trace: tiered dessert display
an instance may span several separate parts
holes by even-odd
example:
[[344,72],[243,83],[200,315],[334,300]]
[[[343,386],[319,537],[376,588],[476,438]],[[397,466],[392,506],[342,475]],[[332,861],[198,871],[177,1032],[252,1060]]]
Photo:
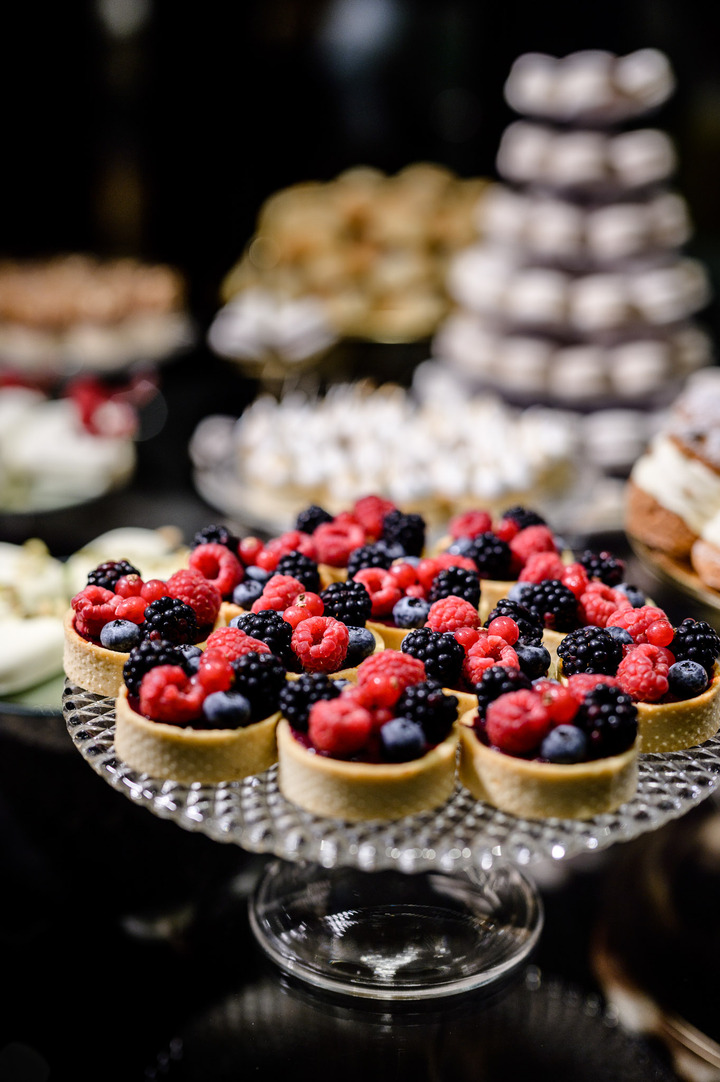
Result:
[[471,390],[493,388],[514,403],[540,402],[584,415],[585,454],[610,474],[625,474],[652,434],[660,413],[678,392],[689,373],[713,361],[711,342],[696,319],[711,297],[704,265],[685,253],[693,231],[685,199],[671,188],[677,157],[672,139],[648,121],[674,91],[674,77],[666,56],[651,48],[620,56],[593,49],[558,58],[537,54],[523,55],[514,63],[505,86],[506,101],[520,116],[502,134],[496,161],[499,178],[477,205],[478,239],[450,262],[447,287],[456,305],[433,339],[433,358]]
[[[625,563],[607,550],[567,552],[547,521],[534,510],[516,505],[497,515],[476,507],[449,520],[443,544],[430,548],[423,516],[371,493],[333,514],[315,503],[300,509],[293,528],[264,542],[215,524],[193,538],[186,565],[164,580],[147,578],[125,560],[106,561],[92,570],[67,612],[65,718],[78,749],[112,786],[183,827],[285,859],[270,866],[257,887],[250,918],[259,943],[282,968],[315,985],[355,996],[392,1000],[451,995],[506,977],[528,956],[541,932],[542,914],[537,891],[521,870],[536,861],[596,850],[654,828],[700,801],[717,785],[720,714],[720,635],[701,619],[672,620],[627,579]],[[388,873],[425,873],[403,878],[401,904],[388,887]],[[114,682],[97,690],[110,672]]]

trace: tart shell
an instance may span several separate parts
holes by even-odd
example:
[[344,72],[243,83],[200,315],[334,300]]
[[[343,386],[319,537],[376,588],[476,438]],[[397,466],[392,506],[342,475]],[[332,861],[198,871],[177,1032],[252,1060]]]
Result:
[[622,754],[578,764],[551,764],[515,757],[482,744],[471,727],[475,711],[470,711],[460,718],[460,748],[459,771],[460,780],[473,796],[506,812],[523,818],[536,819],[557,818],[586,819],[600,814],[612,812],[634,797],[637,788],[639,741]]
[[684,750],[701,744],[716,734],[720,728],[720,667],[716,664],[711,685],[701,694],[691,699],[669,703],[636,703],[638,722],[640,749],[643,753],[667,752]]
[[379,819],[395,819],[438,807],[448,799],[454,789],[458,732],[455,724],[446,739],[419,759],[401,763],[367,763],[334,759],[308,750],[294,737],[289,722],[282,718],[277,728],[278,762],[278,782],[281,793],[291,802],[316,815],[355,821]]
[[265,771],[277,761],[276,727],[281,715],[277,711],[266,718],[242,728],[199,730],[150,720],[132,709],[127,699],[127,688],[123,686],[116,700],[116,721],[115,746],[118,756],[133,769],[151,776],[169,779],[188,784],[196,783],[211,784],[241,779]]
[[68,679],[87,691],[107,697],[116,697],[123,685],[123,667],[129,656],[127,652],[111,651],[84,638],[74,628],[74,611],[70,608],[65,615],[63,625],[64,634],[63,667]]

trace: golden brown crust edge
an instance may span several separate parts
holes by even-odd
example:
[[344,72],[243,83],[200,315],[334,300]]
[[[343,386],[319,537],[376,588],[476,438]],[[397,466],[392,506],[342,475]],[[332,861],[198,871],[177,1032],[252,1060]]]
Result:
[[716,664],[711,685],[706,691],[692,699],[669,703],[637,703],[640,751],[644,753],[657,753],[683,750],[700,745],[716,734],[720,728],[720,667]]
[[666,553],[676,559],[689,559],[690,553],[697,536],[678,515],[663,506],[652,496],[640,487],[630,478],[626,484],[624,507],[624,522],[626,532],[642,543]]
[[125,653],[112,651],[88,641],[78,634],[74,626],[74,611],[70,608],[64,616],[64,637],[63,668],[68,679],[80,687],[90,692],[109,697],[116,697],[123,684],[123,666],[129,655]]

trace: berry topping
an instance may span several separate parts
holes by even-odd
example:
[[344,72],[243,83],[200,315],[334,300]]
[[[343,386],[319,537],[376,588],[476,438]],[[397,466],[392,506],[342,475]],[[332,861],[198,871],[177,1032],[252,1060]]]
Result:
[[617,679],[621,689],[636,701],[655,702],[662,698],[668,691],[668,680],[669,662],[666,650],[648,643],[642,643],[629,649],[617,669]]
[[371,616],[375,619],[381,619],[390,616],[394,606],[402,595],[396,579],[390,572],[379,567],[367,567],[357,572],[354,576],[353,581],[361,583],[367,590],[371,603]]
[[123,679],[130,695],[135,696],[139,694],[140,684],[144,675],[156,666],[178,666],[187,671],[188,667],[185,657],[181,650],[177,645],[158,639],[143,639],[139,644],[131,649],[123,667]]
[[428,678],[439,681],[443,686],[452,687],[459,683],[465,657],[464,649],[451,633],[437,632],[427,627],[409,631],[403,640],[401,647],[402,652],[422,661]]
[[281,558],[293,551],[299,551],[317,561],[317,549],[314,540],[306,534],[297,530],[291,530],[271,539],[257,555],[256,564],[267,571],[276,571]]
[[279,559],[276,566],[276,572],[280,575],[293,577],[302,583],[306,591],[316,593],[320,592],[320,578],[317,561],[308,555],[296,549],[282,555]]
[[253,603],[251,611],[255,613],[268,609],[273,609],[281,612],[292,605],[298,596],[306,590],[302,583],[292,576],[276,574],[269,578],[265,584],[261,596]]
[[314,702],[309,709],[308,733],[313,745],[317,750],[339,758],[350,757],[361,751],[367,743],[373,729],[373,720],[370,712],[351,699],[341,696],[333,699],[321,699]]
[[540,554],[555,555],[559,560],[559,554],[555,537],[553,533],[546,524],[534,524],[522,528],[508,543],[515,562],[521,567],[527,563],[531,556]]
[[338,681],[331,680],[325,673],[300,673],[297,679],[286,680],[279,694],[279,709],[295,730],[303,732],[307,731],[310,707],[313,703],[323,699],[327,700],[339,697],[341,689]]
[[501,598],[494,609],[490,612],[483,626],[489,628],[491,622],[501,616],[506,616],[512,619],[519,629],[520,640],[527,643],[541,643],[543,634],[544,626],[541,620],[523,603],[507,598]]
[[282,615],[274,609],[266,609],[256,613],[252,612],[239,614],[231,620],[230,627],[235,628],[249,636],[266,644],[271,652],[287,664],[292,653],[291,646],[292,628],[290,624],[284,620]]
[[587,759],[588,747],[588,739],[585,733],[577,726],[570,724],[559,724],[547,734],[540,747],[540,758],[552,763],[569,764],[582,762]]
[[720,637],[713,627],[703,620],[696,620],[692,618],[686,618],[674,630],[674,634],[669,646],[676,660],[689,660],[696,661],[703,666],[709,676],[712,675],[715,664],[720,654]]
[[389,511],[397,510],[394,503],[375,494],[370,494],[358,499],[354,504],[352,510],[352,515],[362,526],[368,539],[377,540],[382,536],[384,520]]
[[198,627],[205,627],[214,624],[219,612],[222,601],[222,596],[218,588],[200,572],[192,569],[184,569],[173,573],[167,581],[168,594],[185,602],[195,611]]
[[625,572],[625,563],[622,559],[608,551],[597,552],[590,550],[585,550],[577,558],[585,569],[590,579],[598,580],[610,586],[617,586],[623,581]]
[[614,675],[623,657],[623,648],[607,630],[597,626],[586,626],[568,632],[558,645],[557,652],[562,662],[564,675],[569,676],[575,673],[599,673]]
[[143,629],[145,637],[160,639],[175,643],[193,643],[198,641],[199,635],[198,621],[194,609],[179,598],[163,597],[152,602],[145,608]]
[[389,543],[399,544],[406,555],[415,556],[421,556],[425,545],[426,529],[426,522],[420,514],[414,513],[405,513],[394,507],[384,516],[382,539]]
[[533,680],[540,678],[548,672],[552,661],[550,652],[542,643],[534,644],[518,642],[514,647],[520,669]]
[[426,672],[424,664],[420,659],[398,651],[384,650],[369,657],[358,666],[357,675],[357,683],[359,688],[374,686],[376,681],[380,680],[391,686],[394,696],[392,703],[396,702],[398,697],[406,687],[426,679]]
[[235,690],[220,690],[208,694],[204,700],[202,709],[204,722],[206,727],[216,729],[236,729],[246,726],[251,720],[251,705],[247,697]]
[[573,592],[559,580],[548,579],[538,583],[525,583],[521,603],[528,608],[533,616],[548,628],[560,631],[568,631],[578,626],[579,619],[578,602]]
[[264,642],[249,635],[238,627],[223,627],[212,632],[207,641],[204,653],[204,659],[217,654],[231,661],[248,652],[271,652],[270,647]]
[[246,609],[250,609],[253,603],[261,596],[263,589],[263,582],[249,576],[246,576],[244,580],[235,587],[232,596],[232,602],[242,608]]
[[392,611],[392,619],[397,628],[418,628],[424,626],[428,620],[431,606],[429,602],[423,598],[412,596],[403,596],[394,604]]
[[531,681],[519,668],[511,668],[497,664],[484,669],[475,687],[475,692],[478,698],[478,713],[480,718],[484,718],[489,704],[501,695],[518,690],[531,688]]
[[139,570],[126,560],[116,560],[103,562],[90,571],[87,577],[87,584],[101,587],[113,592],[116,584],[120,578],[131,575],[140,575]]
[[507,643],[505,639],[499,636],[488,634],[482,634],[474,644],[470,646],[465,655],[462,667],[462,672],[465,679],[470,685],[476,685],[480,680],[485,669],[498,665],[514,668],[519,667],[518,657],[514,648]]
[[397,715],[412,720],[421,726],[427,743],[433,745],[439,743],[448,735],[457,716],[458,700],[456,696],[445,693],[440,683],[432,679],[408,686],[401,694],[395,706]]
[[371,615],[372,609],[372,603],[370,595],[365,585],[359,580],[349,579],[343,582],[333,582],[320,592],[320,597],[324,605],[324,614],[335,618],[349,626],[364,627]]
[[565,566],[559,553],[553,552],[534,552],[530,554],[521,569],[518,576],[520,581],[539,582],[545,579],[556,579],[564,582]]
[[110,621],[102,627],[100,634],[100,644],[107,649],[119,652],[128,652],[140,642],[142,635],[137,623],[123,619],[116,619]]
[[234,555],[238,555],[238,547],[240,543],[240,539],[226,526],[222,524],[210,524],[200,529],[194,536],[191,545],[193,549],[209,543],[214,544],[220,544],[224,546]]
[[332,522],[333,516],[326,510],[319,505],[311,504],[298,513],[295,524],[295,528],[299,531],[309,534],[313,534],[317,527],[322,523],[327,523]]
[[235,587],[244,578],[244,569],[239,557],[233,554],[225,545],[216,542],[201,544],[191,551],[188,562],[191,569],[200,573],[216,588],[222,597],[230,598]]
[[572,721],[577,711],[580,699],[566,686],[554,679],[544,677],[533,681],[533,689],[542,696],[543,701],[554,723],[558,725]]
[[384,723],[379,730],[379,734],[382,754],[384,759],[389,762],[398,762],[411,761],[419,758],[423,755],[426,745],[425,735],[422,727],[415,721],[406,717],[396,717]]
[[479,604],[481,591],[479,578],[477,572],[458,566],[454,566],[441,569],[433,580],[427,598],[432,602],[451,596],[462,598],[476,608]]
[[365,544],[354,550],[347,559],[347,574],[349,579],[354,578],[360,570],[368,568],[380,568],[386,570],[390,568],[394,557],[388,545],[383,541]]
[[442,596],[430,606],[427,619],[427,626],[437,632],[453,632],[463,627],[470,628],[480,628],[480,618],[477,607],[473,603],[458,596]]
[[669,646],[674,640],[675,634],[668,618],[663,610],[654,606],[645,605],[640,608],[633,608],[627,603],[623,608],[619,609],[609,617],[606,626],[618,626],[628,631],[636,644],[649,643],[659,646]]
[[605,683],[600,683],[586,693],[574,720],[576,725],[583,730],[588,739],[588,758],[593,759],[619,754],[631,747],[637,737],[637,710],[630,696],[621,688]]
[[332,617],[326,616],[315,616],[301,622],[292,632],[291,647],[304,671],[333,672],[341,668],[347,653],[349,642],[349,634],[346,625]]
[[244,695],[250,702],[250,720],[255,721],[267,717],[278,709],[280,692],[286,681],[286,670],[280,659],[270,652],[264,653],[250,651],[232,660],[232,666],[235,673],[234,689]]
[[339,521],[335,519],[330,522],[323,522],[316,528],[312,536],[316,547],[316,555],[319,562],[336,567],[346,567],[351,553],[365,543],[365,531],[359,523],[352,521]]
[[465,537],[472,538],[481,533],[490,532],[492,528],[492,522],[490,514],[484,510],[471,510],[457,515],[450,520],[449,527],[449,534],[454,539]]
[[348,626],[348,644],[346,656],[344,662],[344,667],[357,667],[362,661],[373,653],[376,647],[376,640],[371,630],[365,627]]
[[205,692],[201,685],[193,681],[180,666],[170,665],[159,665],[149,670],[142,678],[139,691],[139,708],[141,713],[147,717],[159,722],[182,725],[188,724],[198,717],[201,713]]
[[481,578],[504,581],[512,578],[512,554],[508,543],[491,531],[486,531],[473,538],[472,545],[467,554],[473,561]]
[[115,609],[122,599],[106,588],[94,585],[88,585],[79,593],[72,598],[71,605],[75,613],[75,627],[78,633],[89,638],[98,638],[104,625],[111,620],[115,619]]
[[518,531],[523,530],[529,527],[539,525],[546,525],[545,519],[536,511],[520,505],[515,505],[505,510],[502,514],[501,519],[505,521],[509,520],[517,526]]
[[510,754],[523,755],[536,751],[552,727],[553,723],[541,696],[531,689],[522,689],[502,695],[488,704],[485,721],[485,730],[490,743],[501,750]]
[[591,624],[601,627],[606,627],[609,620],[619,611],[631,607],[628,597],[598,580],[591,580],[579,596],[580,617],[584,623]]

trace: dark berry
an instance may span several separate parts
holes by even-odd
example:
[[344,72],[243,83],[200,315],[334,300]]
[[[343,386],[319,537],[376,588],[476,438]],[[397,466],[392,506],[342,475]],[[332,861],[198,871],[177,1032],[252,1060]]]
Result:
[[623,657],[623,646],[604,628],[591,625],[571,630],[560,642],[557,649],[558,655],[562,662],[564,675],[569,676],[578,673],[589,673],[614,675]]
[[510,520],[514,522],[520,530],[536,525],[547,525],[546,520],[537,512],[519,505],[517,505],[503,511],[501,518],[505,520]]
[[348,630],[349,639],[347,651],[343,664],[343,668],[352,668],[358,665],[375,650],[376,640],[371,630],[367,628],[349,625]]
[[668,671],[668,685],[670,693],[678,699],[683,700],[695,697],[705,691],[709,684],[709,678],[706,669],[698,661],[680,660],[671,665]]
[[425,750],[425,737],[422,727],[416,722],[404,717],[395,717],[382,725],[379,731],[380,742],[383,759],[389,762],[402,762],[414,760],[420,758]]
[[194,535],[191,546],[193,548],[210,543],[217,543],[227,547],[236,557],[238,554],[238,548],[240,541],[239,537],[236,535],[224,525],[220,524],[211,524],[202,528]]
[[640,608],[647,604],[647,598],[643,591],[634,585],[625,582],[621,582],[614,588],[625,595],[634,608]]
[[161,597],[149,604],[145,609],[142,628],[145,638],[158,638],[175,643],[196,643],[200,634],[195,612],[191,606],[177,598]]
[[527,583],[528,588],[522,595],[522,602],[545,627],[560,631],[568,631],[578,626],[578,602],[574,593],[561,580],[547,579],[536,583]]
[[585,761],[587,757],[588,742],[586,734],[577,726],[569,724],[560,724],[550,731],[543,741],[540,748],[540,757],[552,763],[571,764]]
[[347,563],[347,579],[352,579],[357,572],[366,568],[374,568],[389,569],[394,558],[389,546],[382,541],[372,543],[360,546],[350,553]]
[[253,722],[266,717],[278,709],[280,691],[285,684],[287,671],[281,660],[272,653],[263,653],[247,652],[231,662],[235,674],[234,689],[249,699],[251,710],[250,717]]
[[684,660],[691,660],[699,662],[710,676],[720,652],[720,637],[713,627],[703,620],[698,620],[688,617],[674,630],[674,636],[669,648],[677,661]]
[[100,643],[104,648],[119,652],[128,652],[139,643],[142,637],[140,626],[128,620],[117,619],[110,621],[103,626],[100,633]]
[[245,569],[245,577],[261,583],[263,585],[272,577],[275,572],[263,568],[257,565],[248,565]]
[[403,596],[395,604],[392,611],[392,618],[397,628],[416,628],[423,627],[427,621],[431,603],[423,598],[408,596]]
[[103,562],[90,571],[87,577],[87,585],[95,585],[113,591],[118,580],[127,575],[140,575],[139,570],[126,560],[116,560]]
[[590,579],[598,580],[612,587],[619,585],[624,580],[625,568],[625,561],[607,550],[597,552],[589,549],[580,553],[577,560],[585,569]]
[[468,556],[472,557],[473,538],[469,536],[461,536],[453,541],[449,546],[447,550],[450,554]]
[[420,556],[425,546],[426,530],[426,522],[420,514],[414,513],[405,513],[396,508],[386,514],[383,521],[383,529],[382,540],[399,545],[406,555]]
[[363,583],[352,579],[332,583],[320,592],[320,597],[324,605],[324,615],[334,617],[349,626],[364,627],[370,617],[372,609],[372,602],[369,592]]
[[588,739],[588,759],[594,759],[622,753],[632,745],[637,735],[637,709],[631,697],[618,687],[600,683],[585,695],[575,717],[575,724],[582,729]]
[[279,694],[278,708],[294,729],[302,732],[307,731],[309,710],[313,703],[322,699],[334,699],[340,694],[342,681],[331,680],[325,673],[301,673],[297,679],[287,679]]
[[185,659],[185,668],[189,675],[197,671],[199,666],[199,661],[203,652],[199,646],[191,644],[179,644],[177,648]]
[[449,567],[440,570],[431,583],[428,599],[432,603],[442,598],[450,596],[458,596],[478,607],[480,600],[480,580],[478,574],[468,569],[460,567]]
[[484,670],[480,680],[475,685],[474,691],[478,698],[478,713],[484,718],[488,704],[503,694],[532,687],[532,681],[522,670],[508,667],[503,665],[494,665]]
[[279,612],[273,609],[265,609],[257,613],[247,612],[239,614],[231,619],[230,626],[239,628],[248,635],[265,643],[269,647],[273,654],[287,664],[292,656],[291,641],[293,629],[289,622],[285,621]]
[[251,718],[251,705],[248,699],[242,694],[233,690],[228,691],[218,691],[207,695],[203,703],[203,719],[207,728],[228,729],[240,728],[246,726]]
[[434,745],[441,742],[448,735],[457,716],[458,701],[457,696],[445,693],[441,684],[434,680],[427,680],[409,686],[402,693],[395,707],[398,715],[412,720],[421,726],[428,744]]
[[297,516],[295,524],[295,528],[300,531],[311,535],[320,524],[333,521],[333,516],[321,506],[312,504],[300,511]]
[[548,672],[552,659],[549,651],[543,643],[535,644],[518,641],[513,648],[518,658],[521,671],[532,680],[539,678]]
[[506,616],[512,618],[518,626],[520,641],[529,644],[541,644],[544,628],[541,621],[522,602],[506,597],[499,600],[484,622],[484,626],[488,627],[492,620],[499,616]]
[[614,640],[622,646],[632,645],[634,642],[633,637],[627,629],[614,625],[612,626],[608,626],[605,630],[611,635]]
[[459,683],[465,653],[463,647],[451,633],[436,632],[428,627],[410,630],[403,640],[401,647],[401,651],[424,661],[427,678],[437,680],[442,686],[451,687]]
[[491,531],[487,531],[475,536],[472,540],[472,548],[467,554],[474,562],[481,578],[496,580],[507,580],[511,578],[512,555],[510,547],[506,541],[498,537]]
[[296,549],[281,556],[276,567],[276,574],[292,576],[302,583],[306,591],[316,593],[320,591],[320,578],[317,561]]
[[246,609],[250,609],[254,601],[261,596],[263,589],[263,583],[253,578],[245,577],[245,579],[235,587],[232,596],[232,600],[234,604]]
[[123,679],[129,693],[134,696],[138,696],[141,681],[146,672],[159,665],[176,665],[182,667],[184,671],[188,672],[188,663],[179,645],[160,639],[149,639],[145,638],[136,646],[131,649],[128,658],[123,665]]

